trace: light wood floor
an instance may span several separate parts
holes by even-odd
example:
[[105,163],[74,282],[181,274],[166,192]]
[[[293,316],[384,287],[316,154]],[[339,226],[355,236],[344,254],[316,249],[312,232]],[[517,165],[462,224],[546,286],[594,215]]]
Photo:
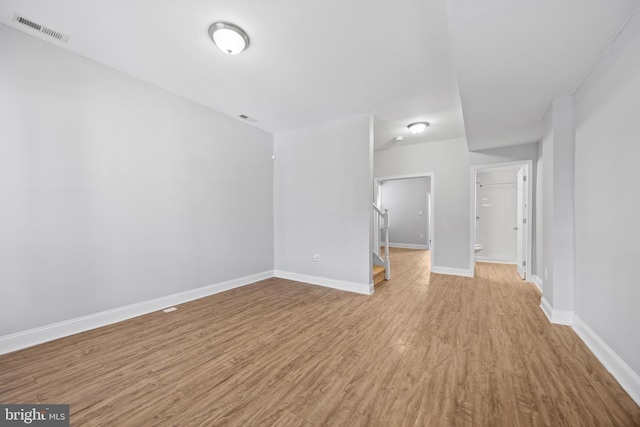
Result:
[[640,411],[569,327],[550,325],[539,308],[540,293],[533,285],[520,282],[512,266],[479,264],[476,279],[428,274],[428,251],[392,250],[392,279],[376,287],[374,296],[363,296],[274,278],[256,284],[181,305],[176,312],[151,314],[0,357],[0,403],[70,403],[72,426],[102,425],[106,426],[205,425],[258,426],[626,426],[640,425]]

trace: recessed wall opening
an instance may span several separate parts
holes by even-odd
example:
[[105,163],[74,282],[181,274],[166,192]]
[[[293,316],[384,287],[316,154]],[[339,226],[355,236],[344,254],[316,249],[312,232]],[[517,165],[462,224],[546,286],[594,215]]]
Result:
[[532,194],[530,174],[531,166],[527,161],[523,163],[509,163],[487,166],[476,166],[472,167],[471,234],[471,266],[475,269],[475,262],[485,262],[509,264],[515,265],[522,280],[528,280],[531,275],[531,240]]
[[424,174],[377,178],[374,187],[374,200],[380,208],[389,210],[389,237],[390,247],[423,250],[430,250],[430,260],[433,261],[435,242],[433,231],[434,226],[433,213],[434,177],[432,172]]

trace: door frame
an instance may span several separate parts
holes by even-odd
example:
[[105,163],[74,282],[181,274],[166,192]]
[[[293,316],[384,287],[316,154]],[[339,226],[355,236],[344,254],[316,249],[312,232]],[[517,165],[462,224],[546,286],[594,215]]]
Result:
[[[516,252],[516,259],[519,263],[524,258],[525,262],[517,264],[517,272],[524,281],[527,277],[526,273],[532,265],[526,263],[526,257],[528,241],[528,234],[523,234],[523,230],[527,231],[531,225],[529,221],[528,213],[524,210],[522,204],[528,205],[528,200],[523,197],[528,197],[528,189],[526,185],[528,178],[528,172],[524,166],[516,168],[516,177],[517,181],[516,186],[516,226],[517,232],[516,243],[517,247]],[[521,178],[527,178],[523,183]]]
[[476,218],[477,196],[476,175],[478,171],[485,170],[506,168],[523,167],[525,168],[527,179],[527,208],[526,212],[527,224],[527,240],[525,260],[526,260],[526,271],[525,280],[529,282],[533,281],[532,262],[533,244],[532,240],[533,210],[533,183],[534,179],[533,175],[534,169],[532,160],[524,160],[520,161],[516,161],[486,164],[473,165],[470,168],[470,240],[469,257],[472,276],[475,276],[475,253],[474,248],[476,232]]
[[[375,187],[374,194],[374,200],[379,201],[380,193],[379,188],[382,181],[416,178],[429,177],[430,179],[430,200],[427,200],[429,217],[428,232],[429,236],[430,265],[433,265],[434,255],[436,246],[435,241],[434,231],[435,216],[434,218],[435,192],[435,172],[425,172],[423,173],[378,177],[374,178],[374,183]],[[393,217],[390,217],[390,222],[393,223]]]

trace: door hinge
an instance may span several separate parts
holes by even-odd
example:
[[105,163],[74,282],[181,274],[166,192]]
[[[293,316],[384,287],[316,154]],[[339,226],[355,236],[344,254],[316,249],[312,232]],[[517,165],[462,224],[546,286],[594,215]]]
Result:
[[523,224],[527,224],[527,218],[523,218]]
[[523,175],[523,181],[526,182],[527,180],[527,176],[525,175]]
[[522,267],[526,267],[526,261],[522,261]]

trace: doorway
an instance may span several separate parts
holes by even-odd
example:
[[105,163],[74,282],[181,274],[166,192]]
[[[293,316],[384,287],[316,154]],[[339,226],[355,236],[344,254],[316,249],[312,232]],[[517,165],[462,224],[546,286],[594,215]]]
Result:
[[434,173],[423,173],[419,174],[376,178],[374,188],[374,200],[379,207],[389,209],[389,226],[390,247],[410,249],[421,249],[430,251],[429,255],[432,262],[435,248],[434,229],[434,207],[433,203],[435,190]]
[[532,181],[529,176],[532,169],[532,161],[526,161],[477,166],[472,167],[471,233],[470,264],[475,271],[475,261],[511,264],[516,266],[518,273],[523,280],[529,280],[531,276],[532,234],[530,217],[532,219]]

